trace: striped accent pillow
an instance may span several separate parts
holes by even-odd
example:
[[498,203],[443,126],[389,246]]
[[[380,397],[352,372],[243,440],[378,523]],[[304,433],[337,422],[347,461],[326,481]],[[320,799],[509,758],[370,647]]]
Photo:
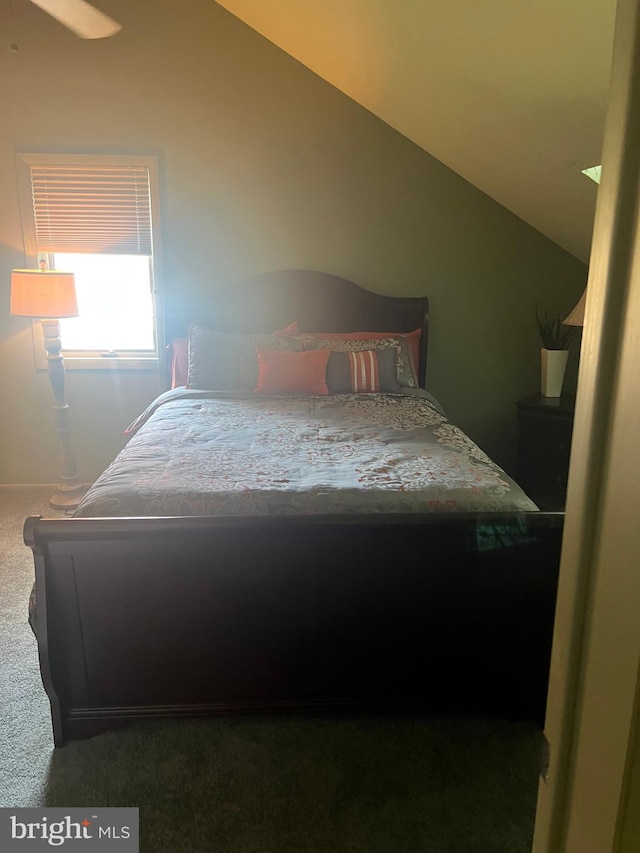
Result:
[[353,393],[371,393],[379,392],[380,388],[380,382],[378,361],[377,354],[374,350],[366,350],[362,351],[348,352],[351,375],[351,381]]

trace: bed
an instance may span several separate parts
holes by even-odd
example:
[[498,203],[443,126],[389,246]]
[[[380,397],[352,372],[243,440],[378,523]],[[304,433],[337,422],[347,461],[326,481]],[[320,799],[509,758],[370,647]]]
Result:
[[[160,396],[129,426],[129,444],[96,482],[72,519],[27,518],[24,537],[35,557],[35,603],[32,613],[44,686],[50,700],[55,745],[142,718],[233,713],[359,711],[384,708],[508,715],[543,720],[563,516],[539,511],[519,487],[453,424],[425,389],[428,330],[427,298],[381,296],[327,273],[288,271],[264,275],[229,289],[206,303],[167,302],[167,340],[174,342],[173,388]],[[188,388],[178,383],[175,349],[189,335]]]

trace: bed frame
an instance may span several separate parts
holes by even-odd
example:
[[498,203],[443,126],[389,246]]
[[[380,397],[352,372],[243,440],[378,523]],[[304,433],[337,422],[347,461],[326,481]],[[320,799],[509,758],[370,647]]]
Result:
[[[235,713],[278,712],[376,711],[390,706],[414,711],[497,714],[543,721],[563,521],[562,513],[448,513],[268,518],[28,518],[23,534],[35,557],[37,612],[35,626],[43,684],[50,699],[55,746],[139,719]],[[427,299],[380,296],[329,274],[289,271],[260,277],[220,295],[206,314],[185,303],[167,306],[167,338],[180,336],[191,318],[221,329],[244,332],[271,331],[297,320],[302,331],[408,331],[423,327],[420,378],[425,379],[428,308]]]

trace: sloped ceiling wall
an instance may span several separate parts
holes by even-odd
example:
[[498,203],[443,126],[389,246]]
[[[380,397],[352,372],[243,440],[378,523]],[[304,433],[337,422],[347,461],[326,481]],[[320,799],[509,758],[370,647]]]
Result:
[[586,262],[589,254],[597,188],[574,164],[599,164],[608,92],[616,0],[538,0],[526,3],[509,0],[247,0],[217,0],[225,8],[572,254]]
[[[585,286],[585,265],[217,4],[207,0],[186,0],[180,9],[174,0],[100,0],[100,6],[124,26],[115,37],[95,42],[80,40],[27,0],[14,0],[14,29],[19,52],[10,51],[9,7],[0,3],[0,102],[4,133],[0,134],[0,333],[0,394],[9,414],[0,420],[0,483],[53,482],[58,474],[59,447],[51,421],[51,393],[46,373],[36,371],[29,322],[9,315],[10,270],[25,264],[14,156],[19,151],[157,153],[161,169],[162,288],[168,300],[187,294],[206,300],[209,293],[262,272],[285,268],[311,268],[335,273],[381,293],[430,296],[432,320],[427,383],[453,420],[509,471],[514,464],[517,426],[515,401],[539,388],[539,341],[535,324],[535,307],[568,314]],[[72,409],[74,443],[82,480],[92,480],[109,463],[124,441],[121,430],[148,405],[159,389],[158,375],[119,370],[112,363],[109,370],[67,371],[67,397]]]

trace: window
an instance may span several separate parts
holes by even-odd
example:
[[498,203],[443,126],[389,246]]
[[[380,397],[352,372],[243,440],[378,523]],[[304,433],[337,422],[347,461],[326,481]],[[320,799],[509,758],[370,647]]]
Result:
[[[43,261],[48,268],[75,272],[80,317],[60,320],[62,346],[67,367],[135,367],[156,366],[158,353],[157,317],[155,298],[159,261],[157,239],[157,166],[155,157],[115,155],[59,155],[19,154],[18,167],[22,215],[28,264],[36,268]],[[36,340],[36,356],[44,351]],[[38,336],[40,327],[38,322],[34,327],[34,335]]]
[[56,253],[52,254],[48,268],[75,272],[79,317],[60,320],[61,336],[66,352],[99,350],[111,353],[136,352],[153,355],[156,351],[155,345],[152,273],[151,259],[146,256],[72,253]]

